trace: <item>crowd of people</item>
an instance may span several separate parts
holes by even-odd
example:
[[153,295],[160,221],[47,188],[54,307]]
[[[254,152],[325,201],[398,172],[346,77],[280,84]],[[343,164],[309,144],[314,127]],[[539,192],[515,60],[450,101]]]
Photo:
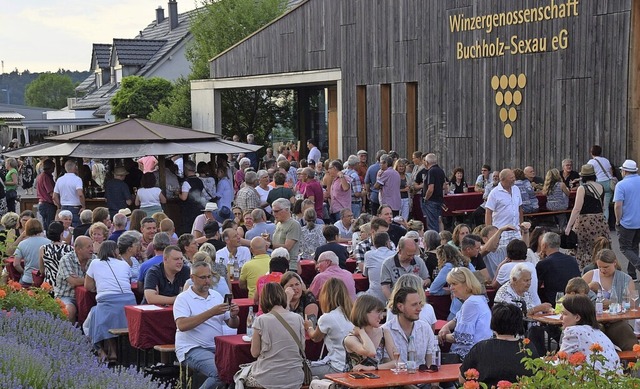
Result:
[[[634,294],[640,232],[640,198],[636,162],[627,159],[620,169],[624,178],[614,186],[614,171],[598,145],[591,148],[592,158],[576,172],[570,159],[563,160],[561,169],[550,169],[542,180],[532,167],[494,171],[484,164],[476,180],[468,181],[462,168],[456,167],[448,178],[434,153],[413,152],[410,160],[380,149],[370,165],[365,149],[343,160],[323,160],[316,141],[309,139],[307,158],[303,158],[292,143],[265,155],[216,155],[211,162],[196,163],[178,156],[166,161],[166,187],[160,188],[157,157],[151,155],[108,168],[103,184],[107,206],[87,210],[85,198],[88,182],[77,162],[69,159],[54,180],[55,163],[47,158],[38,163],[36,185],[40,214],[7,212],[1,219],[7,255],[15,255],[14,265],[24,287],[33,285],[32,270],[41,273],[67,307],[69,321],[76,322],[75,287],[81,285],[97,293],[97,302],[84,326],[103,360],[116,361],[117,354],[110,328],[126,327],[123,305],[135,304],[132,282],[144,291],[144,304],[173,305],[177,330],[175,342],[178,359],[209,377],[204,388],[218,385],[213,338],[238,325],[238,306],[223,300],[235,278],[260,307],[251,338],[251,354],[258,359],[244,379],[252,387],[299,387],[303,380],[302,359],[305,335],[326,345],[327,355],[312,365],[312,372],[320,378],[332,372],[390,369],[406,358],[409,347],[417,351],[417,364],[431,365],[438,346],[450,349],[449,360],[462,362],[462,369],[476,367],[487,384],[529,373],[520,362],[523,336],[529,336],[534,356],[548,352],[545,336],[559,340],[560,351],[584,350],[597,339],[610,361],[600,369],[615,370],[620,368],[613,345],[627,351],[637,342],[632,328],[623,320],[599,328],[592,305],[596,295],[603,295],[606,308],[612,295]],[[445,196],[483,190],[483,204],[474,212],[471,225],[457,222],[450,233],[442,214]],[[569,218],[558,215],[557,228],[535,227],[524,221],[525,214],[540,211],[536,192],[546,195],[546,210],[568,210],[572,190],[576,196]],[[551,310],[558,292],[564,293],[563,329],[535,325],[526,317]],[[613,200],[621,249],[631,265],[622,272],[609,242],[608,209]],[[434,335],[436,316],[424,293],[427,289],[432,296],[451,295],[448,322]],[[353,276],[346,266],[350,256],[369,282],[369,289],[357,295]],[[314,259],[318,273],[307,286],[301,276],[301,259]],[[577,246],[572,255],[560,251],[561,238],[573,232],[577,234]],[[171,220],[165,211],[168,201],[180,204],[180,220]],[[7,158],[6,189],[14,185],[14,162]],[[498,289],[492,309],[486,294],[487,287]],[[493,353],[504,361],[504,366],[491,366]]]

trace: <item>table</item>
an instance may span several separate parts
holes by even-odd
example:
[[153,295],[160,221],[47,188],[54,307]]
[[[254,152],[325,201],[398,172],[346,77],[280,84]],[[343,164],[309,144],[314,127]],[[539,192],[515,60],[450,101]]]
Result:
[[241,289],[239,284],[239,280],[233,280],[235,281],[231,281],[231,288],[232,294],[234,298],[247,298],[248,296],[248,289]]
[[[77,319],[78,323],[82,324],[86,319],[92,307],[97,304],[96,299],[96,293],[88,291],[83,285],[75,287],[76,302],[77,312]],[[138,291],[138,282],[134,283],[131,283],[131,288],[136,298],[137,303],[140,304],[142,300],[143,295],[143,291]]]
[[[228,335],[226,336],[219,336],[215,338],[216,351],[215,356],[215,362],[218,369],[218,373],[221,380],[227,383],[232,383],[234,374],[239,370],[239,364],[249,363],[255,360],[252,356],[250,350],[251,343],[242,340],[242,335]],[[306,355],[309,360],[315,360],[319,359],[323,343],[316,343],[307,337],[305,344],[305,351]]]
[[[444,204],[448,210],[442,212],[442,216],[459,216],[460,213],[457,214],[453,212],[463,210],[476,209],[483,202],[482,198],[483,192],[466,192],[468,193],[452,194],[448,194],[444,196]],[[544,211],[546,206],[547,196],[539,192],[536,195],[540,210]],[[571,191],[569,197],[569,205],[568,209],[572,209],[575,199],[576,191]]]
[[373,372],[381,377],[378,379],[354,379],[349,377],[349,373],[337,373],[325,375],[325,378],[329,379],[341,385],[351,388],[382,388],[429,383],[448,382],[457,382],[460,374],[460,364],[441,365],[439,372],[418,372],[414,374],[403,373],[401,374],[395,374],[390,370],[380,370]]
[[125,313],[127,320],[129,332],[129,340],[132,347],[140,349],[149,349],[161,344],[171,344],[175,343],[176,326],[173,316],[173,306],[166,306],[156,310],[145,310],[140,308],[146,305],[140,306],[125,306]]
[[[605,312],[601,315],[597,315],[597,321],[600,323],[612,322],[624,320],[631,320],[640,319],[640,310],[636,311],[629,310],[621,314],[613,315]],[[543,314],[538,314],[534,315],[529,315],[530,318],[544,324],[553,325],[562,325],[561,319],[554,317],[558,315],[550,314],[545,315]]]
[[308,286],[310,285],[314,278],[317,273],[316,268],[316,262],[312,259],[304,259],[299,262],[300,266],[300,275],[304,283]]
[[367,291],[369,288],[369,281],[367,277],[366,277],[361,273],[353,273],[353,278],[355,282],[355,286],[356,292],[360,292]]
[[347,270],[351,272],[351,273],[355,273],[357,266],[357,261],[353,258],[349,258],[346,260],[345,269]]

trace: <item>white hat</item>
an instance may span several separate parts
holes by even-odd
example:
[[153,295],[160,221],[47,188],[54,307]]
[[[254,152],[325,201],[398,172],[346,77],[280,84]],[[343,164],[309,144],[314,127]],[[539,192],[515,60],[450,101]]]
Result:
[[132,211],[128,208],[123,208],[118,211],[118,213],[124,214],[126,216],[130,216],[132,213]]
[[629,172],[637,172],[638,170],[638,168],[636,162],[632,160],[628,159],[627,159],[620,168],[622,170]]
[[217,211],[218,209],[217,204],[213,202],[208,202],[207,204],[206,202],[205,208],[201,211],[206,212],[210,212]]

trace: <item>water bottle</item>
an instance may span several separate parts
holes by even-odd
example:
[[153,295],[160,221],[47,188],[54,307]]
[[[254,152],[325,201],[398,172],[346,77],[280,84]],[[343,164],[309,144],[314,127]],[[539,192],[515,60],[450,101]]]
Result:
[[233,276],[234,280],[238,280],[240,277],[240,267],[237,258],[235,258],[233,264]]
[[441,351],[439,345],[438,339],[436,335],[434,335],[434,341],[435,347],[433,351],[432,358],[432,365],[435,365],[439,367],[441,366]]
[[250,306],[247,318],[246,325],[246,334],[249,338],[253,336],[253,329],[252,327],[255,317],[253,309],[253,306]]
[[412,374],[417,372],[417,354],[413,338],[411,335],[408,339],[407,360],[406,364],[408,373]]
[[620,313],[621,309],[621,307],[619,303],[618,297],[615,291],[615,289],[612,289],[610,297],[609,313],[612,314],[616,314]]
[[625,312],[631,309],[631,303],[628,291],[625,287],[625,289],[623,289],[622,300],[622,311]]
[[597,294],[597,299],[596,297],[595,305],[596,315],[602,315],[604,310],[604,298],[600,289]]

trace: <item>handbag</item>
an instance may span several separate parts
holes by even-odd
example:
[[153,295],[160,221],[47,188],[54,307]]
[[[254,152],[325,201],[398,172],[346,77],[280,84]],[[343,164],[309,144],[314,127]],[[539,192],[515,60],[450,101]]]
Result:
[[250,373],[252,366],[253,368],[253,363],[246,363],[248,364],[243,364],[239,366],[240,368],[234,375],[233,380],[234,378],[235,388],[238,389],[244,389],[245,387],[245,382]]
[[295,333],[289,324],[283,319],[281,315],[273,311],[271,312],[287,330],[297,344],[299,349],[300,354],[302,358],[302,366],[304,374],[303,386],[309,386],[312,380],[312,375],[309,362],[306,357],[301,341],[297,338]]
[[613,177],[608,174],[601,163],[597,158],[594,158],[609,180],[610,190],[613,192],[618,181],[617,177],[613,176]]
[[564,234],[561,234],[561,242],[560,247],[564,249],[571,250],[575,249],[577,246],[578,240],[577,235],[575,231],[571,230],[569,234],[568,235]]

